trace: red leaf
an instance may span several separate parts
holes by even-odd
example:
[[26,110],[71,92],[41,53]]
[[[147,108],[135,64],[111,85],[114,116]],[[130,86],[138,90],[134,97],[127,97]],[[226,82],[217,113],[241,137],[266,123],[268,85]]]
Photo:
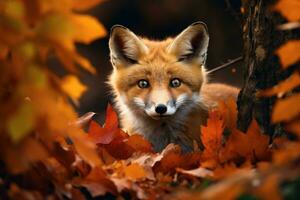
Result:
[[91,121],[89,129],[89,136],[95,144],[109,144],[115,139],[123,139],[127,137],[126,133],[123,132],[118,126],[118,117],[116,113],[113,109],[111,105],[109,104],[107,108],[106,114],[106,118],[104,126],[102,127],[96,122],[95,121]]
[[220,112],[218,111],[212,111],[210,112],[209,113],[209,117],[207,121],[207,126],[201,126],[201,140],[205,148],[204,153],[213,156],[211,157],[215,157],[218,153],[222,146],[223,133],[224,129],[224,121],[225,120],[221,119]]

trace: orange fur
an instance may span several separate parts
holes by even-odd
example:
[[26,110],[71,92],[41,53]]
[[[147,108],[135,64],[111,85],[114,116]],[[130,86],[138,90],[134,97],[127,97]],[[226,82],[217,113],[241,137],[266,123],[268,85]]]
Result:
[[[192,151],[194,140],[200,143],[200,125],[206,123],[207,115],[207,110],[215,106],[219,100],[231,97],[237,98],[238,89],[222,84],[207,84],[204,65],[208,42],[208,35],[206,27],[201,23],[197,23],[192,25],[185,30],[178,36],[174,38],[169,38],[163,41],[153,41],[137,37],[127,28],[118,26],[113,29],[110,40],[111,58],[114,69],[109,78],[109,82],[114,93],[116,105],[120,112],[121,126],[131,134],[141,134],[151,141],[155,150],[159,151],[163,149],[167,144],[172,142],[181,145],[184,151]],[[166,113],[157,113],[156,107],[162,104],[167,108]],[[145,80],[149,85],[145,88],[139,88],[139,80]],[[175,79],[179,80],[180,85],[175,87],[170,82]]]

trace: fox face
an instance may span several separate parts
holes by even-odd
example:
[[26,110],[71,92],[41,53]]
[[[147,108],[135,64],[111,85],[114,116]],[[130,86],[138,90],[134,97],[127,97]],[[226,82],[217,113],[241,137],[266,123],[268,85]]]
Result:
[[162,120],[174,117],[179,114],[181,115],[192,110],[194,106],[201,104],[201,96],[199,94],[202,84],[206,81],[206,77],[204,65],[206,58],[209,38],[206,26],[201,22],[197,22],[187,28],[174,38],[169,38],[163,41],[153,41],[136,36],[132,31],[122,26],[117,25],[112,28],[109,44],[110,50],[111,62],[113,66],[113,72],[108,80],[116,97],[117,104],[123,114],[138,115],[138,117],[150,118],[154,120]]

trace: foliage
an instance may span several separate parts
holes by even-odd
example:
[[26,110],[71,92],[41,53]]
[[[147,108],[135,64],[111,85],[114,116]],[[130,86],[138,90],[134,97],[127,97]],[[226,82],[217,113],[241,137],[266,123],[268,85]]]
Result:
[[[0,64],[1,68],[0,81],[1,89],[0,98],[1,118],[0,131],[1,159],[0,170],[1,180],[0,185],[1,197],[5,199],[89,199],[96,197],[126,199],[130,198],[147,199],[292,199],[299,193],[300,123],[299,95],[294,90],[300,85],[299,71],[295,70],[290,77],[272,88],[258,92],[257,96],[278,96],[273,110],[272,119],[274,123],[283,123],[287,130],[296,137],[292,142],[285,137],[277,138],[270,144],[269,136],[261,134],[258,124],[253,120],[247,132],[243,133],[236,128],[237,110],[235,102],[231,99],[226,102],[219,102],[219,108],[211,111],[206,125],[201,126],[201,137],[204,148],[203,152],[195,144],[195,152],[182,154],[179,146],[170,143],[161,153],[152,152],[151,144],[138,134],[130,136],[119,128],[117,115],[109,104],[106,114],[106,120],[103,126],[92,120],[93,113],[88,113],[79,119],[69,102],[70,98],[76,105],[83,92],[87,89],[78,78],[81,68],[95,74],[94,69],[87,59],[77,53],[75,43],[78,42],[86,44],[105,35],[105,29],[94,17],[80,14],[102,0],[64,0],[60,1],[44,0],[1,0],[0,5]],[[294,40],[282,45],[275,53],[279,56],[284,71],[299,60],[299,40]],[[291,0],[279,0],[273,8],[291,21],[300,19],[300,12],[289,12],[299,4]],[[70,74],[65,77],[59,77],[49,69],[48,64],[50,59],[57,59]],[[87,134],[81,127],[88,127]]]

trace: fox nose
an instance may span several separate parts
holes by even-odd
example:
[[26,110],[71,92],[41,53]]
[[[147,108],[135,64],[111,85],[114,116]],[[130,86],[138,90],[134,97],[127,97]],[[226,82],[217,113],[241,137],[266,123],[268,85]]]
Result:
[[155,109],[156,113],[161,114],[162,114],[166,113],[167,109],[167,108],[164,104],[161,104],[157,105]]

